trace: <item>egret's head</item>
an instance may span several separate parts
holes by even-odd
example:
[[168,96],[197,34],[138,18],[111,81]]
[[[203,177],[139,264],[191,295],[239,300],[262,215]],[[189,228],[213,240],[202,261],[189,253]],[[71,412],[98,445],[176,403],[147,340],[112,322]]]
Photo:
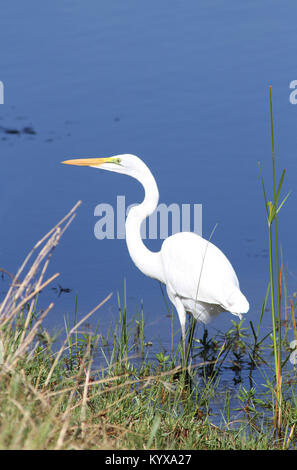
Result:
[[103,158],[90,158],[67,160],[61,163],[65,164],[81,166],[87,166],[91,167],[110,171],[129,175],[135,178],[140,177],[143,172],[148,169],[141,159],[134,155],[126,154]]

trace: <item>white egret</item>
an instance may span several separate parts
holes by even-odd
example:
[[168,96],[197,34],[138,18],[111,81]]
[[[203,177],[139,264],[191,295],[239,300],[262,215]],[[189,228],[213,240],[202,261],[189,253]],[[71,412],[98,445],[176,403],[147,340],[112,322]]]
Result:
[[62,162],[66,164],[91,167],[128,175],[139,181],[144,188],[145,196],[142,203],[131,208],[126,220],[126,241],[130,256],[137,267],[146,275],[157,280],[166,285],[167,294],[177,311],[181,327],[184,357],[185,357],[185,335],[186,313],[192,314],[195,319],[203,323],[207,323],[221,312],[227,311],[239,317],[249,311],[249,303],[240,290],[237,276],[231,264],[224,254],[213,244],[194,233],[188,232],[177,233],[165,239],[159,252],[151,252],[144,244],[141,237],[141,225],[143,220],[154,212],[158,204],[159,194],[156,182],[150,170],[141,159],[133,155],[125,154],[106,158],[89,158],[69,160]]

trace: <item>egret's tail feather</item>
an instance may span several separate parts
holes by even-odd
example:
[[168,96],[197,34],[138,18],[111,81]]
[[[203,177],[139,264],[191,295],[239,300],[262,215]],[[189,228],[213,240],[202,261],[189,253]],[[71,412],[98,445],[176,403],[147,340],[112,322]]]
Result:
[[240,290],[235,290],[228,299],[227,306],[226,310],[230,311],[230,313],[231,313],[238,316],[242,319],[242,314],[248,313],[249,309],[249,303],[246,298],[242,293]]

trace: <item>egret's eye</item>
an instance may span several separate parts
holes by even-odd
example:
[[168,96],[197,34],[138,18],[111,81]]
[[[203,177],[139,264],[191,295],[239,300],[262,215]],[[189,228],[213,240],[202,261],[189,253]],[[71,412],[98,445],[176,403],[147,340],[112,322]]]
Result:
[[114,161],[114,163],[119,164],[121,164],[121,159],[119,158],[115,158]]

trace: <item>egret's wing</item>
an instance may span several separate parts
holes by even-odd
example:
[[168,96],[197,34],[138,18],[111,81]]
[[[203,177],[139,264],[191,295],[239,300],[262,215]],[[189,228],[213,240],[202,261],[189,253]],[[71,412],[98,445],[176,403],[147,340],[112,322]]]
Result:
[[243,313],[248,310],[248,303],[239,288],[239,283],[235,272],[232,266],[224,254],[214,244],[193,233],[183,232],[174,235],[165,240],[162,246],[161,252],[161,256],[166,283],[173,293],[182,298],[219,305],[230,312]]

